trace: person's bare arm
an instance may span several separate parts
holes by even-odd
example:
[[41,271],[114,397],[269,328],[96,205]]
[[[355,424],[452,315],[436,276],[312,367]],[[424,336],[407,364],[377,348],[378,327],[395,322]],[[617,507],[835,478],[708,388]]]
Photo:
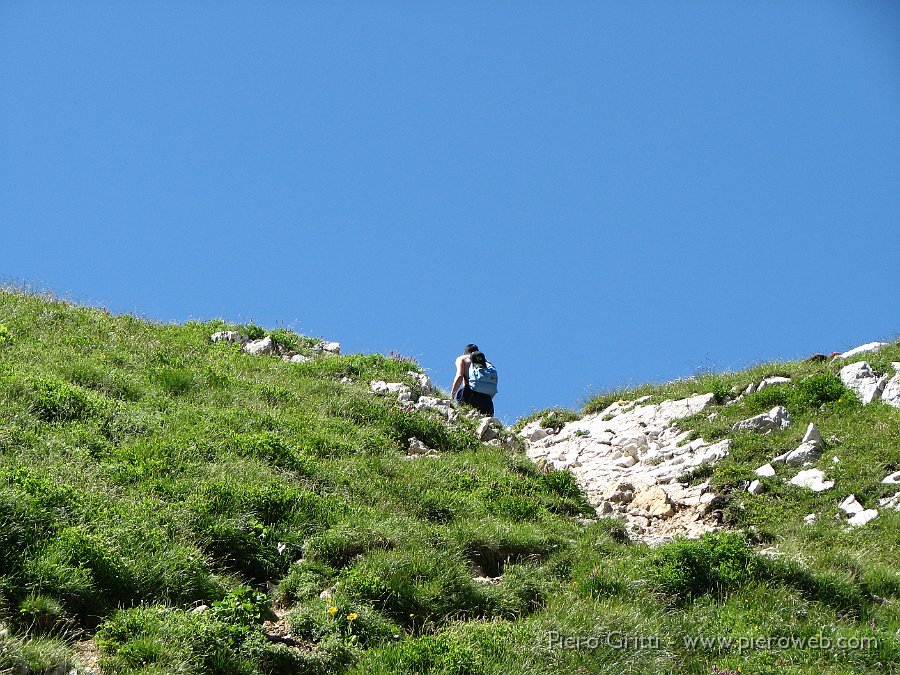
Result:
[[466,362],[467,360],[465,356],[461,356],[456,359],[456,375],[451,388],[450,398],[454,399],[458,390],[464,383],[466,375]]

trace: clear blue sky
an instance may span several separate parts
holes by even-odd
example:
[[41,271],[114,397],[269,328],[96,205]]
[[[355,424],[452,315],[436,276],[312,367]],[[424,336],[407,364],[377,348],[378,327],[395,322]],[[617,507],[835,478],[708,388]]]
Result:
[[37,2],[0,1],[0,274],[81,300],[166,321],[216,317],[291,328],[342,342],[346,351],[398,351],[415,356],[444,388],[451,383],[453,359],[469,340],[479,343],[501,372],[497,409],[508,421],[539,407],[576,405],[594,390],[690,375],[700,368],[739,368],[762,360],[842,349],[900,333],[900,2],[760,2]]

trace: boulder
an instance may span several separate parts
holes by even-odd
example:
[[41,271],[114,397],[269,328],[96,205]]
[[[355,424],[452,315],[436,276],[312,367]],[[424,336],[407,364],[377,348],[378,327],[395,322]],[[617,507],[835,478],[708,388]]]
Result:
[[650,486],[637,493],[631,503],[631,509],[641,515],[649,517],[670,518],[674,513],[674,508],[668,496],[664,490],[657,486]]
[[613,466],[624,468],[629,468],[637,464],[638,460],[631,455],[627,454],[617,459],[613,462]]
[[502,428],[502,424],[499,419],[492,417],[484,417],[479,425],[476,433],[480,441],[487,442],[500,438],[500,429]]
[[811,513],[804,517],[804,523],[808,525],[815,523],[817,519],[817,515],[815,513]]
[[824,440],[820,432],[814,424],[810,423],[802,439],[802,443],[812,443],[818,448],[824,447]]
[[754,470],[756,475],[762,477],[768,477],[775,476],[776,473],[774,469],[771,464],[766,464]]
[[887,404],[900,409],[900,363],[893,363],[893,366],[897,372],[885,385],[880,399]]
[[881,342],[872,342],[856,347],[838,355],[838,358],[844,359],[849,358],[861,353],[864,353],[878,350],[887,345],[887,343]]
[[275,344],[271,336],[267,336],[261,339],[250,341],[244,344],[242,348],[244,352],[251,354],[258,355],[270,354],[274,352],[275,348]]
[[855,496],[851,494],[847,497],[839,504],[838,508],[842,510],[849,515],[853,515],[864,510],[864,508],[858,501]]
[[210,338],[212,342],[243,343],[243,338],[237,331],[222,331],[213,334]]
[[736,431],[745,430],[760,432],[768,432],[788,428],[791,424],[790,417],[786,409],[782,406],[777,406],[766,413],[761,414],[734,424],[732,428]]
[[370,389],[373,393],[386,394],[394,393],[395,394],[399,394],[412,391],[408,385],[401,383],[390,383],[382,381],[372,381],[370,384]]
[[878,517],[878,511],[875,509],[866,509],[858,512],[848,519],[848,524],[853,527],[858,527],[863,525]]
[[891,474],[890,474],[884,478],[881,482],[884,484],[900,484],[900,471],[897,471]]
[[322,341],[312,347],[313,350],[319,353],[338,355],[340,354],[341,346],[339,342]]
[[867,362],[863,361],[844,366],[840,371],[839,375],[844,385],[855,392],[862,403],[867,404],[879,399],[890,378],[886,376],[878,377],[871,369]]
[[418,382],[422,395],[431,396],[435,394],[436,390],[428,375],[414,371],[407,371],[409,376]]
[[820,492],[829,489],[834,486],[834,481],[828,481],[824,480],[824,472],[818,469],[808,469],[810,470],[801,471],[789,481],[790,483],[802,487],[808,488],[816,492]]
[[798,466],[817,461],[821,455],[821,451],[818,445],[812,442],[806,442],[801,444],[798,448],[783,455],[783,460],[785,464],[792,466]]
[[294,354],[288,358],[288,361],[296,363],[301,363],[311,361],[310,357],[305,356],[300,354]]
[[524,426],[520,433],[523,438],[530,442],[536,442],[552,435],[553,430],[545,427],[542,427],[540,421],[532,421]]
[[759,480],[753,480],[748,487],[748,492],[755,495],[760,493],[764,490]]
[[429,409],[437,412],[452,422],[457,419],[457,411],[453,408],[451,400],[445,399],[439,399],[435,397],[427,396],[421,396],[414,405],[415,409],[420,410]]
[[900,492],[896,492],[893,496],[883,498],[879,500],[879,505],[884,508],[887,508],[895,510],[900,511]]
[[436,450],[430,448],[417,438],[413,437],[408,440],[408,449],[407,456],[434,456],[438,454]]
[[760,391],[768,387],[777,385],[790,384],[791,381],[790,378],[781,377],[777,376],[773,376],[762,380],[756,388],[756,391]]

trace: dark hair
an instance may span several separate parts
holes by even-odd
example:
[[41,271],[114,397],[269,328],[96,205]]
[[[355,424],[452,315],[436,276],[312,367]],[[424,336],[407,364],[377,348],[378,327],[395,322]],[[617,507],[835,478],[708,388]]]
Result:
[[474,351],[470,356],[470,360],[472,364],[478,365],[482,366],[486,364],[486,358],[484,354],[480,351]]
[[477,345],[472,343],[469,343],[465,348],[464,353],[467,354],[472,354],[476,352],[480,351]]

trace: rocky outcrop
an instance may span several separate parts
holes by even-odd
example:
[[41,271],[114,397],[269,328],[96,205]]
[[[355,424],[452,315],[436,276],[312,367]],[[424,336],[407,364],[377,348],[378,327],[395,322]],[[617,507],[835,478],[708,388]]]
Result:
[[[211,335],[210,340],[214,343],[221,342],[240,345],[243,352],[253,355],[277,355],[285,361],[300,363],[310,361],[311,357],[297,353],[278,343],[270,336],[252,340],[236,331],[221,331]],[[340,355],[340,343],[334,342],[321,341],[310,348],[314,355]]]
[[413,437],[409,439],[408,444],[407,458],[411,458],[427,456],[436,456],[439,454],[435,449],[430,448],[418,439]]
[[879,399],[889,379],[888,376],[877,376],[865,360],[844,366],[840,371],[839,376],[845,386],[854,391],[863,404],[868,404]]
[[733,430],[738,431],[744,430],[765,433],[785,429],[790,427],[792,423],[787,410],[782,406],[777,406],[770,411],[739,422],[733,425]]
[[718,513],[710,508],[715,499],[706,480],[693,485],[678,482],[677,478],[693,469],[715,462],[728,455],[730,441],[725,440],[712,444],[702,439],[689,440],[690,433],[679,430],[675,421],[700,412],[715,403],[714,394],[702,394],[685,399],[665,401],[658,404],[647,404],[645,400],[615,403],[602,411],[556,429],[541,427],[539,420],[523,427],[521,435],[525,441],[527,455],[540,466],[571,471],[600,516],[622,517],[632,537],[653,543],[679,535],[696,536],[719,526]]
[[892,366],[895,372],[894,376],[886,383],[881,395],[881,400],[891,406],[900,408],[900,362],[893,362]]
[[211,336],[211,342],[217,342],[238,343],[243,344],[246,340],[237,331],[222,331],[216,333]]
[[243,346],[243,351],[249,354],[257,355],[266,354],[272,354],[275,350],[275,344],[273,340],[269,335],[261,339],[246,342]]
[[328,354],[339,355],[341,350],[341,344],[338,342],[328,341],[324,341],[317,344],[312,347],[313,351],[320,353],[326,353]]
[[838,355],[837,358],[843,359],[850,358],[859,354],[878,350],[887,345],[889,343],[879,342],[870,342],[856,347]]
[[[867,404],[880,400],[889,405],[900,408],[900,362],[892,362],[893,372],[879,375],[873,371],[869,363],[865,361],[860,361],[843,366],[840,371],[839,376],[845,386],[854,391],[861,402]],[[872,342],[850,350],[841,354],[836,358],[843,359],[860,354],[879,350],[888,344],[881,342]]]

